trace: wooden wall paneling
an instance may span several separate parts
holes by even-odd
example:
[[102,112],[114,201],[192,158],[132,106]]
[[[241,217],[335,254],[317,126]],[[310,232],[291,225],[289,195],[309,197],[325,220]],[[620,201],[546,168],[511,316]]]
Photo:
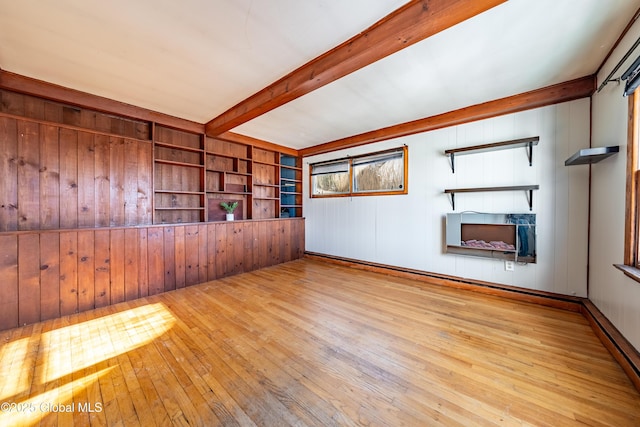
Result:
[[78,232],[74,231],[60,232],[60,312],[62,316],[72,314],[78,312]]
[[138,212],[138,142],[130,139],[124,139],[124,151],[125,155],[124,160],[124,225],[139,225]]
[[[88,310],[95,308],[95,277],[96,271],[95,248],[95,230],[83,230],[78,232],[78,250],[77,254],[78,276],[78,311],[82,312]],[[93,172],[88,176],[92,176]]]
[[40,223],[40,229],[58,229],[60,226],[60,173],[59,162],[60,158],[59,143],[59,128],[55,126],[45,125],[40,125]]
[[216,255],[216,278],[220,278],[224,277],[228,274],[227,263],[227,235],[228,237],[227,224],[225,223],[215,223],[216,231],[216,245],[215,249]]
[[95,213],[96,217],[95,222],[95,227],[108,227],[110,224],[111,216],[110,207],[111,201],[110,196],[111,192],[110,187],[110,138],[105,135],[96,135],[94,148],[95,152],[94,165],[94,171],[95,177],[94,181],[95,201]]
[[22,95],[24,99],[24,116],[29,117],[35,118],[39,120],[43,120],[45,115],[45,100],[41,98],[33,97],[29,97]]
[[43,120],[51,122],[62,123],[62,110],[59,104],[46,100],[44,102],[44,113]]
[[254,256],[256,252],[254,233],[256,223],[252,221],[248,221],[244,223],[243,230],[243,265],[244,271],[252,271],[257,269],[257,257]]
[[60,317],[60,234],[56,232],[45,233],[40,234],[40,320],[46,320]]
[[149,295],[149,286],[148,263],[148,228],[138,228],[138,257],[139,261],[138,272],[138,288],[140,297],[144,297]]
[[185,245],[186,285],[189,286],[199,283],[199,235],[199,229],[197,225],[190,225],[185,227]]
[[69,125],[79,127],[81,126],[81,109],[73,106],[63,105],[62,108],[62,113],[63,123]]
[[182,288],[186,286],[186,255],[185,253],[187,245],[185,237],[185,226],[176,226],[174,234],[175,234],[175,276],[176,288]]
[[208,277],[208,231],[208,224],[199,224],[198,227],[198,246],[199,250],[198,259],[198,283],[203,283],[209,280]]
[[233,241],[232,248],[233,250],[231,259],[232,263],[231,274],[237,274],[242,273],[245,269],[243,264],[244,260],[244,222],[232,222],[232,231]]
[[[136,136],[146,140],[149,136],[149,122],[156,122],[198,133],[204,132],[204,125],[131,105],[56,85],[5,71],[0,70],[0,87],[4,88],[2,104],[5,103],[4,94],[10,91],[37,94],[45,98],[57,100],[57,102],[46,101],[50,104],[65,103],[86,107],[98,111],[112,111],[126,117],[131,117],[140,121],[134,126],[137,132]],[[105,123],[110,116],[103,114],[97,114],[96,120],[103,116]],[[45,115],[48,108],[45,104]],[[49,108],[56,108],[52,104]]]
[[78,133],[77,131],[64,128],[60,128],[59,136],[60,158],[60,228],[76,228],[78,224]]
[[5,329],[13,328],[18,326],[18,298],[19,294],[18,257],[18,240],[17,235],[13,234],[7,235],[0,235],[0,328]]
[[18,229],[18,173],[17,175],[18,153],[17,120],[10,118],[0,117],[0,231],[13,231]]
[[94,278],[95,308],[107,306],[111,304],[111,294],[110,289],[111,271],[110,230],[95,230],[95,274]]
[[111,294],[111,304],[114,304],[125,301],[125,229],[112,229],[110,232],[110,272]]
[[110,212],[111,216],[110,221],[111,226],[121,226],[125,225],[125,197],[124,193],[125,187],[125,147],[123,138],[115,137],[110,137],[110,172],[109,176],[110,180]]
[[281,240],[281,250],[280,248],[281,257],[280,262],[286,262],[293,260],[292,251],[293,246],[292,241],[292,221],[281,221],[281,227],[282,231]]
[[268,231],[268,225],[266,221],[262,221],[258,223],[258,246],[258,264],[259,268],[263,268],[269,265],[270,251],[270,245]]
[[18,236],[18,321],[20,325],[30,324],[40,320],[40,267],[39,260],[40,256],[39,239],[39,234],[23,234]]
[[24,96],[18,93],[10,91],[3,90],[0,92],[1,100],[0,105],[1,111],[9,114],[21,116],[25,114]]
[[124,207],[125,210],[124,225],[130,226],[139,224],[138,211],[138,146],[139,142],[129,139],[125,139],[124,142]]
[[216,250],[217,244],[216,232],[218,228],[216,224],[206,224],[207,230],[207,280],[214,280],[218,277],[217,272],[216,264],[217,256]]
[[237,274],[237,268],[235,258],[236,254],[235,247],[236,241],[234,233],[234,225],[231,221],[225,224],[226,246],[225,252],[226,270],[225,269],[226,276]]
[[162,227],[150,227],[147,232],[147,236],[148,272],[148,294],[151,295],[157,294],[163,292],[165,287],[164,260],[164,232]]
[[[96,202],[95,181],[95,134],[86,132],[78,132],[78,223],[78,227],[96,227],[96,219],[95,208]],[[63,199],[62,203],[66,202]]]
[[32,230],[39,229],[40,225],[40,208],[39,204],[40,200],[39,193],[40,195],[40,147],[39,124],[25,121],[18,121],[17,127],[18,137],[18,230]]
[[164,227],[164,271],[165,275],[164,282],[164,291],[167,291],[176,289],[175,260],[175,227]]
[[125,259],[124,274],[124,292],[126,301],[134,300],[140,296],[139,289],[139,271],[140,265],[143,261],[140,259],[139,244],[140,246],[139,235],[139,230],[132,228],[124,229],[124,255]]
[[138,142],[137,147],[138,151],[137,162],[138,166],[137,187],[137,220],[139,225],[146,225],[152,223],[152,206],[153,190],[152,185],[153,173],[152,169],[153,157],[153,148],[151,143]]
[[304,257],[305,245],[305,222],[299,220],[293,222],[294,227],[292,235],[296,246],[294,248],[294,257],[297,259]]

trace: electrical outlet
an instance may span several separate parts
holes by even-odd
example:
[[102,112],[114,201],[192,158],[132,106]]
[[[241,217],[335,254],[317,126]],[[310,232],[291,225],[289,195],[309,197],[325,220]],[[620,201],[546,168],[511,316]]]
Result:
[[507,261],[509,260],[505,261],[505,271],[514,271],[515,264],[514,261]]

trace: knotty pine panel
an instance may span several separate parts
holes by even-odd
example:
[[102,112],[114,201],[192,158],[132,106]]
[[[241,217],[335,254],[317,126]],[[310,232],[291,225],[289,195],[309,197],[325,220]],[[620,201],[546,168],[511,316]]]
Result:
[[122,228],[74,230],[13,231],[0,233],[0,328],[6,329],[134,299],[249,271],[303,257],[304,246],[304,218],[278,220],[222,222],[199,224]]
[[18,304],[19,300],[18,287],[19,280],[18,273],[18,236],[15,234],[7,234],[5,235],[0,235],[0,276],[3,280],[0,280],[0,328],[6,329],[18,326]]
[[18,196],[18,230],[28,230],[39,228],[40,216],[39,193],[40,195],[40,182],[39,171],[40,167],[39,148],[39,125],[35,123],[20,121],[17,126],[18,138],[18,188],[17,192]]
[[58,229],[60,226],[60,185],[59,128],[55,126],[41,125],[40,130],[40,219],[39,229]]
[[18,179],[17,166],[18,152],[17,121],[14,119],[0,117],[0,231],[12,231],[18,229]]
[[[91,228],[112,226],[149,225],[152,219],[152,147],[150,142],[104,135],[9,117],[0,117],[0,231]],[[199,221],[199,211],[194,217],[184,218],[184,222]]]

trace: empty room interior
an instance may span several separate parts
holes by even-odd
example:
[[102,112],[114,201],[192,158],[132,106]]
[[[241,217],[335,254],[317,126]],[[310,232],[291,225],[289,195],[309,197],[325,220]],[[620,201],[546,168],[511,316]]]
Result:
[[349,0],[22,1],[0,0],[0,426],[350,426],[640,426],[640,51],[639,0]]

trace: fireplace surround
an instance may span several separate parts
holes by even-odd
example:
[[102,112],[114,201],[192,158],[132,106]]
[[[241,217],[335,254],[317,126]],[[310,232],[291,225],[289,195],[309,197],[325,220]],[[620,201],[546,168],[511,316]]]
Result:
[[446,238],[445,249],[446,253],[503,260],[509,260],[521,263],[536,263],[536,215],[519,213],[491,213],[464,212],[447,214],[445,229]]

